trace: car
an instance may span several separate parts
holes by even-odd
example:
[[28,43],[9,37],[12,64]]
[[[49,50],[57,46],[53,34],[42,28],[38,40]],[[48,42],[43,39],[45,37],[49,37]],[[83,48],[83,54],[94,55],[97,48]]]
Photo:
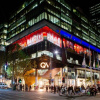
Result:
[[2,83],[0,83],[0,88],[5,89],[9,88],[7,87],[9,86],[5,83],[0,82]]

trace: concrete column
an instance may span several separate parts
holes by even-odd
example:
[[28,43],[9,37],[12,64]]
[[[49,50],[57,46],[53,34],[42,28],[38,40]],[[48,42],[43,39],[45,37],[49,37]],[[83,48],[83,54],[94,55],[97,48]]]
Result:
[[63,68],[60,68],[60,74],[61,72],[60,76],[61,80],[61,85],[62,83],[63,71],[62,73]]
[[77,69],[75,69],[75,86],[77,86],[77,75],[78,77],[77,73]]
[[100,70],[99,72],[99,82],[100,80]]
[[35,72],[35,84],[37,87],[38,83],[38,69],[36,69]]
[[67,69],[67,88],[68,86],[68,81],[69,83],[68,78],[68,66]]

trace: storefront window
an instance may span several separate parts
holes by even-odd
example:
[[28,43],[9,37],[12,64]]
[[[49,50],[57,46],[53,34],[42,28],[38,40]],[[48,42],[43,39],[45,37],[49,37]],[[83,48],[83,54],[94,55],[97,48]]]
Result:
[[58,54],[56,54],[56,58],[59,60],[62,60],[61,56]]
[[84,78],[85,76],[85,71],[81,70],[79,70],[77,71],[78,77],[79,78]]
[[[37,57],[40,57],[44,54],[48,56],[53,57],[53,53],[49,51],[43,50],[45,51],[38,51],[37,53]],[[36,53],[35,53],[31,55],[32,58],[36,58]]]
[[48,70],[49,69],[43,69],[41,70],[42,69],[38,70],[38,75],[40,75],[40,76],[45,74]]

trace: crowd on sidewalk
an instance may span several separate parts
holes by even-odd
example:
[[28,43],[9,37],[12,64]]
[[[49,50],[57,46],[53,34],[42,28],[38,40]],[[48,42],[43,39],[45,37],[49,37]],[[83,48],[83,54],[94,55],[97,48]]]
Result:
[[[61,85],[63,86],[59,86],[53,85],[55,86],[48,86],[47,84],[46,88],[46,92],[57,93],[60,95],[64,95],[63,94],[70,96],[75,95],[89,95],[93,96],[94,95],[95,97],[98,92],[100,93],[100,86],[96,87],[98,86],[92,85],[94,86],[90,86],[88,85],[85,89],[85,86],[84,85],[78,86],[68,86],[68,87]],[[23,85],[25,84],[21,85],[23,84],[16,84],[13,86],[13,90],[20,91],[31,91],[31,86],[25,85],[27,84]],[[39,89],[35,86],[34,85],[34,90],[38,90]]]
[[26,85],[28,84],[23,85],[25,84],[21,85],[23,84],[15,84],[14,83],[13,90],[20,91],[31,91],[31,86]]
[[67,87],[62,85],[61,87],[59,86],[54,86],[56,85],[52,86],[46,86],[46,92],[51,91],[51,93],[59,93],[59,95],[62,95],[63,94],[71,96],[72,95],[87,95],[96,96],[97,92],[100,92],[100,86],[96,87],[98,86],[92,85],[94,86],[90,86],[88,85],[85,89],[84,85],[78,86],[71,86]]

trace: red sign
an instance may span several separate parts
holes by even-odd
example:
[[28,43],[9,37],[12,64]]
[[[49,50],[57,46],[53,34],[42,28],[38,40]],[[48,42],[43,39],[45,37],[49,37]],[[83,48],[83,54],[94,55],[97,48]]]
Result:
[[57,45],[57,46],[61,47],[61,39],[59,35],[52,33],[47,33],[47,40]]
[[49,27],[46,26],[28,35],[13,43],[14,44],[18,43],[22,48],[24,48],[35,44],[40,42],[44,40],[45,36],[47,39],[47,40],[51,42],[60,47],[61,47],[61,39],[60,35],[59,35],[49,28]]
[[28,46],[33,45],[39,42],[43,41],[43,33],[34,32],[30,34],[29,35],[24,37],[21,39],[13,43],[13,44],[17,43],[23,48],[27,47]]

